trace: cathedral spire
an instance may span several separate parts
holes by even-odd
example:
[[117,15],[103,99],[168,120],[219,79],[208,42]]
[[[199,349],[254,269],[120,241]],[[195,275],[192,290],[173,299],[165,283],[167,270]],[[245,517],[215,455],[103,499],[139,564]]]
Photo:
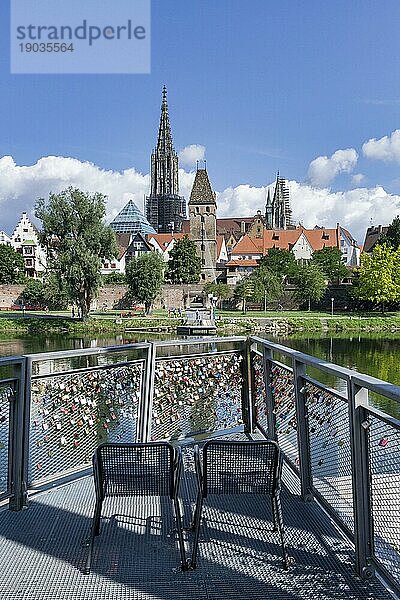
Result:
[[179,195],[178,170],[178,156],[174,148],[169,117],[166,86],[164,84],[162,92],[161,114],[156,147],[151,156],[151,188],[150,195],[145,200],[146,216],[149,223],[157,232],[164,233],[181,231],[183,221],[186,217],[186,206],[185,199]]
[[162,152],[166,154],[170,153],[174,153],[172,138],[171,129],[169,118],[167,96],[167,90],[164,84],[162,93],[163,97],[162,99],[161,110],[160,123],[157,144],[156,148],[158,152]]

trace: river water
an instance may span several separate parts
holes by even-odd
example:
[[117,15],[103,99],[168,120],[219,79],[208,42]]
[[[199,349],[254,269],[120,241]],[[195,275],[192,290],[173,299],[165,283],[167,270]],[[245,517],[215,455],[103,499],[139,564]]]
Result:
[[[326,337],[315,335],[295,335],[285,338],[268,338],[282,344],[333,363],[365,373],[400,386],[400,334],[385,333],[356,336],[345,335],[330,337]],[[0,335],[0,356],[5,356],[73,349],[108,346],[146,341],[180,338],[175,334],[148,334],[144,332],[110,336],[93,336],[75,337],[63,334],[26,336]]]
[[[326,337],[315,335],[296,334],[285,338],[268,338],[282,344],[333,363],[371,375],[394,384],[400,385],[400,335],[387,333],[377,334],[372,334],[357,336],[344,335],[331,337]],[[109,346],[146,341],[169,339],[180,339],[176,334],[150,334],[143,332],[109,336],[92,336],[76,337],[63,334],[26,336],[22,337],[10,334],[0,336],[0,356],[6,356],[62,350]]]

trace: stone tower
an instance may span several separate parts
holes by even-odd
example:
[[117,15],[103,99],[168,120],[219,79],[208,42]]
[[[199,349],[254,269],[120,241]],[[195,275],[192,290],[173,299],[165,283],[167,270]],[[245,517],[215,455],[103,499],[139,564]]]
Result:
[[197,248],[197,252],[201,260],[202,271],[201,272],[201,280],[204,282],[214,282],[216,278],[217,245],[216,240],[216,194],[212,190],[208,175],[207,170],[198,168],[195,177],[189,201],[190,237],[196,244]]
[[291,218],[292,212],[290,207],[289,190],[286,179],[281,177],[278,171],[273,198],[271,199],[270,191],[268,190],[265,212],[265,224],[268,229],[288,229],[293,228]]
[[167,96],[167,91],[164,84],[160,121],[157,144],[151,156],[151,187],[150,196],[145,198],[145,207],[147,220],[157,233],[181,232],[182,222],[186,217],[186,206],[185,199],[179,195],[178,172],[178,157],[173,145],[168,109]]

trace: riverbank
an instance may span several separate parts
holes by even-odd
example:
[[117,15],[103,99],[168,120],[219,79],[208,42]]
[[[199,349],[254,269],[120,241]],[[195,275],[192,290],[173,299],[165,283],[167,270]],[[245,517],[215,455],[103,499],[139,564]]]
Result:
[[224,332],[228,331],[261,332],[278,336],[284,336],[300,332],[330,333],[349,332],[400,332],[400,315],[372,316],[357,316],[353,315],[336,317],[328,316],[314,316],[309,313],[307,315],[301,314],[288,317],[282,315],[270,317],[252,317],[248,316],[236,317],[222,317],[218,326],[218,332]]
[[[330,333],[347,332],[400,332],[400,313],[390,313],[380,316],[351,315],[333,316],[321,313],[292,313],[283,314],[282,312],[271,316],[254,316],[250,313],[243,315],[238,313],[219,316],[216,321],[218,334],[237,333],[254,333],[261,332],[277,336],[283,336],[300,332]],[[119,314],[103,315],[94,315],[85,322],[63,315],[33,314],[1,315],[0,322],[0,332],[21,334],[50,333],[60,333],[83,334],[119,333],[140,331],[173,333],[183,320],[179,318],[172,318],[162,314],[157,314],[150,316],[137,316],[121,318]]]

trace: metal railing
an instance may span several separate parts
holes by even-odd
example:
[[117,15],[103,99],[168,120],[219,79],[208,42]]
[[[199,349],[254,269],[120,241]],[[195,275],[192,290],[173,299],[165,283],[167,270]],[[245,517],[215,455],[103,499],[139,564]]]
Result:
[[[263,435],[277,440],[284,453],[287,465],[299,476],[303,500],[309,501],[315,498],[356,547],[356,572],[363,577],[371,577],[376,570],[398,592],[400,584],[400,420],[372,404],[370,395],[400,405],[400,388],[260,338],[229,337],[181,340],[49,353],[0,359],[0,500],[9,500],[10,508],[17,511],[27,504],[29,491],[87,470],[94,450],[103,441],[145,441],[153,439],[167,439],[181,444],[223,433],[259,429]],[[326,384],[326,377],[336,384]]]
[[247,376],[244,357],[246,345],[245,338],[231,337],[169,342],[133,344],[113,347],[55,352],[0,359],[0,501],[9,499],[11,509],[18,510],[27,504],[28,492],[88,469],[95,449],[101,442],[128,442],[154,439],[187,440],[194,436],[207,436],[220,430],[243,430],[245,421],[250,422],[245,408],[249,406],[248,385],[243,384]]
[[[254,408],[253,428],[257,427],[268,437],[277,440],[284,452],[286,461],[299,477],[303,499],[307,501],[317,499],[332,519],[355,545],[357,574],[365,578],[371,577],[377,571],[398,593],[400,589],[400,420],[376,407],[373,403],[378,394],[382,402],[392,400],[400,408],[400,387],[388,383],[324,361],[258,337],[251,337],[252,393]],[[335,381],[335,387],[329,387],[324,381],[327,377]]]

